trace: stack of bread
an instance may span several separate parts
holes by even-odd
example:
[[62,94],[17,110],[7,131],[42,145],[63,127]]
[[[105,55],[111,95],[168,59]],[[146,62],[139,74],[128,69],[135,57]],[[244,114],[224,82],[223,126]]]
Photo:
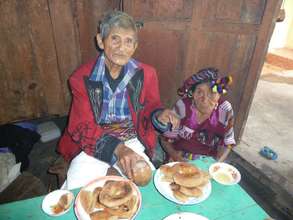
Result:
[[81,190],[80,195],[80,201],[83,208],[89,215],[92,220],[116,220],[121,218],[126,219],[130,219],[135,213],[138,208],[139,203],[137,194],[133,188],[130,181],[118,181],[110,180],[105,183],[103,187],[97,187],[92,191]]
[[182,202],[187,202],[190,198],[199,197],[203,196],[203,189],[209,182],[210,177],[208,173],[201,170],[194,165],[186,162],[180,162],[171,166],[169,165],[164,165],[160,167],[160,171],[163,175],[161,181],[165,181],[170,183],[170,187],[175,198]]

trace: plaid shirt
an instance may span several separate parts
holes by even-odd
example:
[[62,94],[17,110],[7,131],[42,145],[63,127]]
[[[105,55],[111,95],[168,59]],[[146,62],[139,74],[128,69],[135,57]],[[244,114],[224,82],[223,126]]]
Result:
[[93,70],[91,75],[90,80],[97,81],[103,81],[103,102],[101,116],[98,123],[107,124],[115,122],[131,121],[131,115],[130,110],[128,105],[127,92],[127,85],[129,81],[135,73],[135,71],[138,67],[138,63],[135,59],[130,59],[128,63],[124,67],[124,77],[117,87],[115,91],[113,92],[106,77],[105,72],[105,58],[104,54],[101,54]]

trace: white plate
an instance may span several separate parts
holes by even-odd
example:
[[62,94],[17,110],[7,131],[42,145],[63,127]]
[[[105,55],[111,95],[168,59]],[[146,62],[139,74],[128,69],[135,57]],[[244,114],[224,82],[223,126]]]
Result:
[[[64,214],[67,212],[68,212],[72,205],[74,198],[74,197],[73,193],[67,190],[57,190],[53,191],[44,197],[42,204],[42,208],[45,213],[51,216],[59,216]],[[70,205],[69,208],[64,211],[57,214],[55,214],[52,210],[52,206],[56,205],[61,197],[63,195],[68,193],[72,195],[72,200]]]
[[238,183],[241,179],[241,175],[239,171],[233,166],[229,164],[220,162],[212,164],[209,168],[209,172],[213,179],[219,183],[225,185],[233,185]]
[[[190,205],[199,203],[203,201],[208,198],[211,192],[211,185],[210,180],[205,186],[202,190],[203,192],[202,196],[198,197],[191,197],[185,202],[180,201],[175,198],[171,189],[169,185],[170,185],[170,182],[166,182],[161,180],[163,176],[163,175],[160,171],[160,169],[158,169],[155,174],[154,177],[154,182],[155,186],[160,193],[166,198],[169,200],[174,202],[178,204],[186,205]],[[179,162],[172,162],[165,165],[172,166]]]
[[[92,181],[80,190],[80,191],[84,190],[88,191],[92,191],[97,187],[102,187],[105,183],[105,182],[109,180],[120,181],[129,181],[131,185],[134,190],[134,194],[137,196],[138,200],[138,204],[137,209],[135,213],[131,219],[134,219],[135,217],[138,213],[141,207],[141,194],[138,188],[134,183],[127,179],[123,177],[117,176],[105,176],[96,179]],[[79,192],[76,198],[75,203],[75,213],[77,217],[78,220],[90,220],[90,217],[86,212],[81,204],[80,199],[80,192]],[[93,211],[100,210],[98,209],[97,209]]]
[[190,219],[195,220],[207,220],[209,219],[205,217],[194,213],[188,212],[180,212],[182,213],[177,213],[170,215],[162,220],[192,220]]

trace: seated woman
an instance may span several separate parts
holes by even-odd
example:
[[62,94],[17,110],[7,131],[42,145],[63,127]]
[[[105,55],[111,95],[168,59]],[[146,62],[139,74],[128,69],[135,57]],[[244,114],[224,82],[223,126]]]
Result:
[[71,75],[69,82],[73,96],[68,125],[60,141],[58,150],[66,161],[71,161],[67,174],[67,180],[62,188],[72,189],[83,186],[95,178],[106,175],[109,168],[116,164],[128,178],[133,179],[133,167],[140,161],[146,161],[149,166],[145,166],[144,181],[134,181],[138,184],[143,185],[147,183],[151,177],[150,169],[155,169],[146,154],[152,155],[156,146],[157,136],[151,122],[151,113],[161,105],[159,93],[157,75],[154,68],[132,58],[138,44],[138,37],[136,23],[128,14],[118,11],[114,11],[107,14],[103,19],[100,25],[100,32],[96,37],[98,45],[102,51],[98,58],[80,67]]
[[157,111],[153,114],[152,121],[154,126],[162,133],[161,138],[161,143],[171,160],[177,161],[194,160],[200,155],[204,155],[211,156],[220,161],[224,161],[235,144],[233,125],[233,110],[231,104],[220,97],[227,92],[227,86],[232,80],[231,76],[218,79],[218,70],[211,68],[207,68],[199,71],[186,80],[181,88],[178,89],[178,95],[182,97],[176,103],[172,110],[175,112],[180,119],[180,125],[178,129],[170,129],[171,125],[168,121],[167,111]]

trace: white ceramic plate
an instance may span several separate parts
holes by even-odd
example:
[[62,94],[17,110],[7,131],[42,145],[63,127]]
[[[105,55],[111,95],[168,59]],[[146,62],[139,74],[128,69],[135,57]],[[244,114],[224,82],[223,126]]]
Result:
[[162,220],[207,220],[209,219],[205,217],[194,213],[188,212],[180,212],[182,213],[177,213],[170,215],[167,217]]
[[[199,203],[203,201],[208,198],[211,192],[211,185],[210,180],[202,190],[203,192],[202,196],[198,197],[199,198],[193,197],[191,197],[185,202],[180,201],[175,198],[171,189],[169,185],[170,185],[170,182],[162,181],[163,174],[160,171],[160,169],[158,169],[155,174],[154,177],[154,182],[155,186],[160,193],[166,198],[169,200],[174,202],[178,204],[186,205],[190,205]],[[165,165],[172,166],[179,162],[172,162]]]
[[219,183],[225,185],[233,185],[239,183],[239,182],[241,179],[241,175],[239,171],[233,166],[229,164],[220,162],[212,164],[209,168],[209,172],[212,178]]
[[[133,220],[138,213],[141,207],[141,194],[138,188],[134,183],[123,177],[117,176],[103,176],[105,177],[97,178],[98,179],[92,181],[80,190],[80,191],[84,190],[88,191],[92,191],[97,187],[102,187],[105,183],[105,182],[109,180],[120,181],[129,181],[133,189],[134,193],[137,197],[138,198],[137,203],[138,201],[137,209],[135,213],[132,217]],[[79,192],[76,198],[75,203],[75,213],[78,219],[79,220],[90,220],[90,217],[86,212],[81,204],[80,199],[80,192]],[[97,209],[93,211],[100,210],[98,209]]]
[[[67,190],[57,190],[53,191],[44,197],[42,204],[42,208],[45,213],[51,216],[59,216],[64,214],[69,211],[73,203],[74,197],[73,193]],[[64,211],[57,214],[54,213],[52,209],[52,206],[56,205],[61,197],[63,195],[68,193],[71,194],[72,198],[71,204],[70,204],[69,208]]]

